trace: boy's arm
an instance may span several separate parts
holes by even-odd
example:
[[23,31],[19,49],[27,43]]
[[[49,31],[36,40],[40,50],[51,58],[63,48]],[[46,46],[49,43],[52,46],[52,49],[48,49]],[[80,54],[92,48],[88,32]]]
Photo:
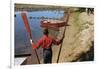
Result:
[[63,36],[60,40],[54,39],[53,40],[53,44],[58,45],[62,43],[64,37]]
[[39,48],[39,46],[41,46],[43,42],[41,38],[37,43],[36,45],[32,40],[33,39],[30,39],[30,43],[31,43],[33,49]]

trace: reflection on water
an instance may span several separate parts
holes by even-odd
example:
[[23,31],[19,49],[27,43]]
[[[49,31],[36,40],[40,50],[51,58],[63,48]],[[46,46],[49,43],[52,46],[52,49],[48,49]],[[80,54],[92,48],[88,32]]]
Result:
[[[40,26],[41,17],[48,18],[52,18],[59,19],[63,17],[63,15],[64,11],[34,11],[32,12],[26,12],[27,14],[27,16],[31,30],[32,34],[32,38],[34,42],[37,42],[38,39],[42,37],[43,34],[42,33],[43,30],[42,29]],[[22,19],[20,13],[22,12],[15,12],[16,15],[15,20],[15,54],[19,54],[31,52],[30,51],[31,46],[29,42],[29,37],[25,27]],[[34,18],[29,18],[32,17]]]

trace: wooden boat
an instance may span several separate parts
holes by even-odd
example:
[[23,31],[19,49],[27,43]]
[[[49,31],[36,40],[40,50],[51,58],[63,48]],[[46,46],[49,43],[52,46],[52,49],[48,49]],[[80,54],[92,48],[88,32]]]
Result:
[[41,23],[40,27],[41,25],[41,27],[50,29],[57,30],[58,31],[60,27],[69,26],[65,21],[57,20],[42,20]]

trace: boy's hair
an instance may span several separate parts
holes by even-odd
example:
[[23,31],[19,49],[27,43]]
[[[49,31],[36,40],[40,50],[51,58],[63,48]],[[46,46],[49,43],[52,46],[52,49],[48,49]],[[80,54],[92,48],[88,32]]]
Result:
[[43,34],[48,35],[49,34],[48,29],[44,29],[44,30]]

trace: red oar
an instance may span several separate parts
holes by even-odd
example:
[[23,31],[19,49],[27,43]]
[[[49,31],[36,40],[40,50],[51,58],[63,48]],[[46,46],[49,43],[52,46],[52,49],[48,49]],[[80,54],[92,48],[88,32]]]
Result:
[[[31,40],[32,38],[32,36],[29,24],[28,25],[28,20],[26,14],[27,13],[21,13],[22,18],[27,31],[29,34]],[[34,50],[39,64],[40,64],[40,62],[36,49]]]

